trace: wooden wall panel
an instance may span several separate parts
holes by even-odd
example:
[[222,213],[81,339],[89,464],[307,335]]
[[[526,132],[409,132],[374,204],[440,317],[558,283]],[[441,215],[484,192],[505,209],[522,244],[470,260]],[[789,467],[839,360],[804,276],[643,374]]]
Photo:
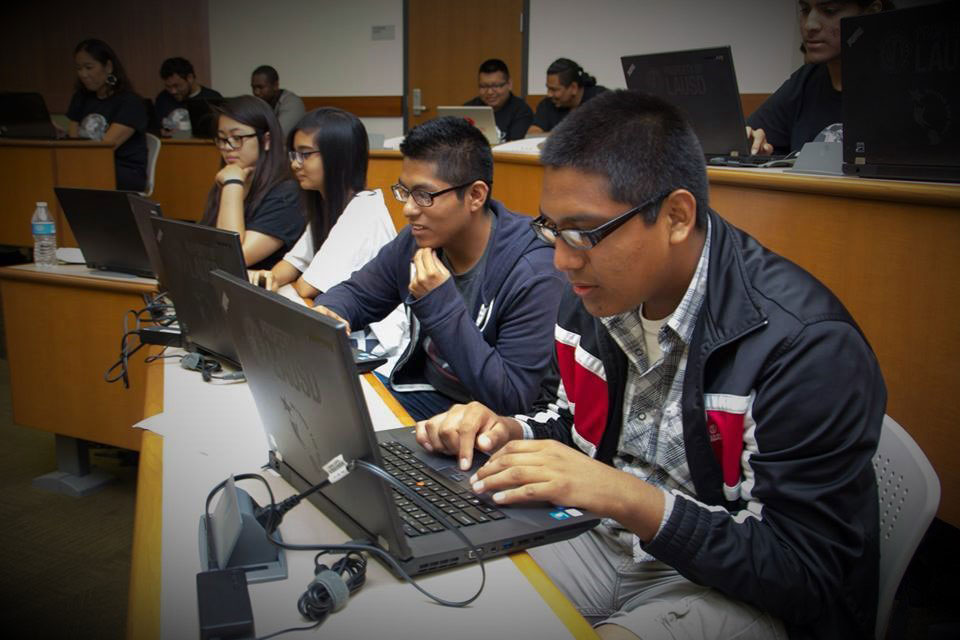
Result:
[[403,117],[403,96],[398,95],[394,96],[386,95],[384,96],[301,96],[307,111],[326,106],[335,107],[345,110],[359,117]]
[[151,98],[164,88],[158,70],[164,58],[181,55],[191,61],[201,82],[209,83],[210,63],[207,2],[191,0],[140,0],[136,2],[117,0],[101,0],[96,3],[80,3],[60,0],[33,3],[13,3],[7,7],[8,15],[5,23],[3,63],[0,67],[0,87],[6,90],[38,91],[44,95],[51,113],[63,113],[66,109],[76,81],[72,51],[80,40],[96,37],[107,42],[116,52],[139,94]]

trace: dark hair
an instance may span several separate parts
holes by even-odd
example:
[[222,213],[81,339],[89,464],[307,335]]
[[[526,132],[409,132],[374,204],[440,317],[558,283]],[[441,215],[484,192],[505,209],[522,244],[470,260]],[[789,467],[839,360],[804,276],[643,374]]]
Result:
[[160,70],[160,77],[165,80],[175,74],[185,79],[189,75],[195,75],[195,71],[193,65],[186,59],[182,57],[173,57],[165,60],[162,64]]
[[252,72],[251,76],[264,75],[271,84],[279,84],[279,76],[277,70],[271,66],[267,65],[261,65]]
[[[875,0],[841,0],[841,2],[856,2],[862,10],[867,7]],[[881,10],[884,11],[892,10],[896,8],[892,0],[881,0]]]
[[[226,100],[221,106],[210,105],[218,116],[226,116],[254,129],[259,146],[259,154],[254,170],[250,189],[244,200],[244,215],[246,220],[254,212],[262,200],[276,185],[291,178],[282,131],[272,108],[264,101],[252,95],[243,95]],[[209,193],[206,208],[200,224],[215,226],[220,202],[220,185],[214,184]],[[264,143],[267,132],[270,139],[270,148],[265,150]]]
[[[493,169],[493,158],[489,143],[480,130],[463,118],[452,116],[446,116],[427,121],[411,129],[407,134],[400,146],[400,150],[404,157],[414,160],[435,163],[437,177],[451,185],[459,185],[469,181],[482,180],[490,187],[489,198],[492,193]],[[456,190],[457,197],[462,201],[468,185]]]
[[510,77],[510,74],[506,63],[500,59],[493,58],[485,61],[479,66],[478,74],[489,74],[498,72],[502,72],[509,81]]
[[[98,39],[86,39],[77,44],[74,50],[74,56],[83,50],[102,65],[106,65],[108,61],[112,63],[112,76],[116,79],[115,83],[109,85],[112,94],[118,94],[135,91],[119,59],[111,47],[103,41]],[[76,91],[87,91],[78,79],[76,85]]]
[[575,61],[565,58],[557,58],[547,69],[546,75],[557,75],[561,85],[568,86],[573,82],[577,82],[579,86],[585,88],[595,86],[597,83],[596,78],[588,74]]
[[298,122],[289,135],[288,148],[294,149],[293,138],[297,131],[312,134],[314,147],[320,151],[324,175],[324,192],[303,192],[315,252],[319,250],[329,233],[355,194],[366,189],[366,181],[369,145],[366,129],[358,117],[342,109],[331,107],[322,107],[306,113]]
[[[708,186],[704,156],[699,142],[692,128],[677,108],[657,97],[621,90],[604,92],[570,113],[553,131],[544,144],[541,154],[541,164],[546,167],[567,167],[603,176],[609,180],[611,198],[619,202],[637,205],[650,198],[673,189],[684,188],[692,193],[697,203],[696,225],[704,228],[708,206]],[[644,212],[645,223],[652,224],[657,219],[659,206]]]

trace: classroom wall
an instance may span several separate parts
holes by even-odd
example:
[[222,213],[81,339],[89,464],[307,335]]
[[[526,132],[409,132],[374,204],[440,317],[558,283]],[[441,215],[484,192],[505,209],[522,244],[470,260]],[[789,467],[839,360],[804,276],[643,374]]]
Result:
[[725,0],[721,2],[706,2],[701,0],[551,0],[530,0],[530,52],[528,69],[529,93],[544,94],[545,69],[558,57],[572,58],[607,88],[623,88],[625,85],[620,56],[725,45],[732,45],[740,93],[772,93],[802,62],[796,5],[793,0]]

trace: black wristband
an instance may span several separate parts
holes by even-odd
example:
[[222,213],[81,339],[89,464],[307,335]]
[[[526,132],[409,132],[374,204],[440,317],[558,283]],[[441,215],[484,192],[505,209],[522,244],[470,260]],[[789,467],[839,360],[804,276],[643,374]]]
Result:
[[243,185],[245,184],[244,180],[239,179],[235,178],[231,178],[233,179],[228,179],[222,182],[222,186],[225,186],[231,184],[238,184]]

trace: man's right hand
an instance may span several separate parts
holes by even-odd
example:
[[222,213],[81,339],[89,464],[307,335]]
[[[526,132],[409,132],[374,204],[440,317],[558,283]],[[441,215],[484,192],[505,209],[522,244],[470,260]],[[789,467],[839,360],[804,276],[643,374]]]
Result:
[[331,310],[322,305],[318,305],[311,307],[313,310],[330,318],[346,325],[346,332],[348,336],[351,331],[349,322]]
[[484,405],[478,402],[472,402],[466,405],[453,405],[448,411],[416,424],[416,439],[427,451],[458,456],[460,468],[467,471],[472,465],[474,447],[490,455],[511,440],[523,438],[523,431],[519,422],[512,418],[498,415]]
[[751,144],[750,145],[752,155],[772,155],[774,146],[766,141],[765,131],[762,129],[754,129],[750,126],[746,126],[746,135]]

